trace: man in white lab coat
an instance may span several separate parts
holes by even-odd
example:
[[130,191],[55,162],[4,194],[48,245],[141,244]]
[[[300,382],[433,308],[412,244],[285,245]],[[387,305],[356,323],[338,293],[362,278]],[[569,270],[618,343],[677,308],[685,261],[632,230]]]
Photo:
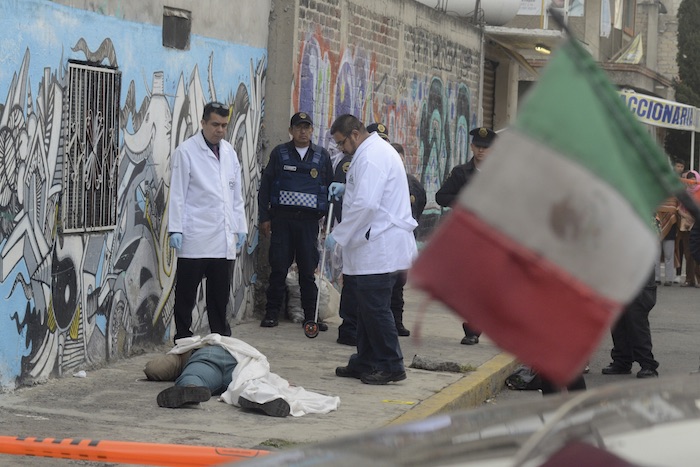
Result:
[[332,248],[336,243],[342,246],[344,280],[350,282],[356,299],[358,316],[357,331],[357,353],[351,356],[347,366],[336,368],[336,376],[360,379],[363,383],[377,385],[404,380],[406,375],[396,327],[390,305],[392,290],[400,271],[408,269],[417,254],[416,242],[412,232],[418,224],[412,217],[408,184],[403,163],[397,151],[376,133],[369,134],[362,122],[352,115],[342,115],[335,120],[330,131],[339,149],[354,156],[348,171],[345,185],[334,182],[328,190],[334,196],[343,195],[342,221],[326,239],[326,246]]
[[205,104],[201,125],[201,130],[178,146],[171,158],[171,180],[169,196],[169,220],[170,246],[178,250],[177,275],[174,310],[176,330],[175,340],[193,335],[191,324],[198,286],[203,277],[207,278],[206,302],[208,319],[211,332],[226,336],[231,336],[231,330],[225,315],[229,298],[232,265],[247,236],[247,227],[241,183],[241,167],[236,153],[231,144],[224,139],[229,121],[229,106],[216,102]]

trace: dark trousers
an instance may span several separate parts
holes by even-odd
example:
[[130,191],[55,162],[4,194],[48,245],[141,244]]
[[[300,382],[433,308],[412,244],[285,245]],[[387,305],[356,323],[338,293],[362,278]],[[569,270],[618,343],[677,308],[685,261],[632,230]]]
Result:
[[[356,282],[351,279],[347,280],[348,276],[343,275],[343,287],[341,291],[340,306],[339,314],[343,321],[339,327],[339,338],[352,339],[356,339],[357,333],[357,302],[355,297],[354,284]],[[390,307],[394,321],[396,327],[403,324],[402,318],[404,305],[403,290],[407,280],[407,271],[398,271],[397,278],[391,292]]]
[[177,267],[177,279],[175,291],[175,301],[174,310],[176,330],[175,340],[193,335],[191,328],[192,320],[192,313],[196,300],[197,290],[203,277],[207,277],[206,292],[206,303],[208,320],[211,332],[226,336],[231,336],[231,329],[226,318],[227,307],[230,294],[230,284],[233,261],[225,258],[178,258]]
[[350,282],[357,305],[357,353],[351,356],[347,367],[360,373],[368,373],[375,370],[390,372],[397,372],[404,371],[403,357],[398,339],[398,335],[390,307],[392,289],[399,273],[386,273],[384,274],[356,275],[346,275],[344,279]]
[[357,336],[357,303],[353,286],[355,282],[351,277],[343,274],[343,285],[341,291],[339,314],[342,320],[338,330],[339,338],[344,339],[355,340]]
[[286,278],[290,267],[295,260],[297,264],[302,306],[305,314],[305,321],[314,320],[318,289],[316,285],[314,273],[318,266],[320,257],[317,245],[319,227],[318,220],[314,218],[298,218],[276,217],[271,220],[271,237],[269,253],[269,262],[271,270],[267,292],[266,319],[277,318],[282,308],[286,290]]
[[407,271],[399,271],[396,282],[392,290],[391,301],[390,307],[394,318],[395,325],[398,327],[403,325],[403,319],[404,299],[403,297],[404,287],[407,281]]
[[470,327],[469,326],[467,322],[463,322],[462,326],[465,334],[465,336],[469,337],[474,336],[479,337],[481,334],[481,332],[475,330]]
[[627,306],[612,329],[611,333],[613,342],[611,353],[613,364],[622,368],[630,368],[635,360],[644,369],[656,370],[660,364],[654,359],[652,351],[652,343],[648,316],[656,301],[656,287],[645,287],[643,291]]

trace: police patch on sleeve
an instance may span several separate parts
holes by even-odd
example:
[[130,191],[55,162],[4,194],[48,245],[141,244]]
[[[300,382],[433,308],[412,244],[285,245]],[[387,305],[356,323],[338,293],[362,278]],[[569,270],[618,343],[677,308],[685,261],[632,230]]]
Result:
[[350,165],[350,162],[346,162],[342,165],[342,169],[344,173],[347,173],[349,169]]

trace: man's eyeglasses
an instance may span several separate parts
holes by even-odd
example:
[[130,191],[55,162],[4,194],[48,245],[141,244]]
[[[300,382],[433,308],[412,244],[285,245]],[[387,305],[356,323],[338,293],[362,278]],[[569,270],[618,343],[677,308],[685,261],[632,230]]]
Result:
[[336,142],[336,146],[337,148],[342,150],[345,145],[346,142],[349,137],[350,136],[346,136],[342,141],[338,142]]

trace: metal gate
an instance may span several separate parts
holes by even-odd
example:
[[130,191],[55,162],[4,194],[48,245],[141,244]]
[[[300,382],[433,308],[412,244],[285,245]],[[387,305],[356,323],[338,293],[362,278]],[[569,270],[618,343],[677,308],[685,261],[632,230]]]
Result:
[[70,62],[68,67],[69,81],[68,116],[65,131],[65,140],[62,208],[64,232],[76,232],[95,231],[114,228],[116,221],[118,174],[119,119],[119,105],[121,73],[114,69]]

